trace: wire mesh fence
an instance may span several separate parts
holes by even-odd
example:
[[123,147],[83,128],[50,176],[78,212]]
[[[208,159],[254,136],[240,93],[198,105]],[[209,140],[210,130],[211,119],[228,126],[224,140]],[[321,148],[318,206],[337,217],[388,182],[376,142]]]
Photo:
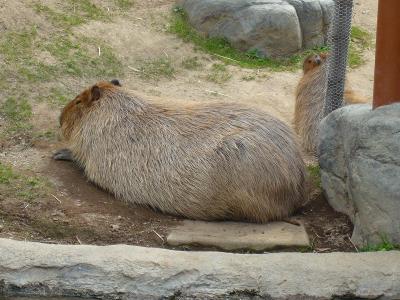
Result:
[[324,114],[325,116],[336,109],[341,107],[343,104],[343,100],[347,65],[349,44],[350,40],[352,18],[353,4],[353,0],[334,0],[334,13],[329,32],[328,45],[330,48],[330,54],[328,58],[327,83],[324,110]]

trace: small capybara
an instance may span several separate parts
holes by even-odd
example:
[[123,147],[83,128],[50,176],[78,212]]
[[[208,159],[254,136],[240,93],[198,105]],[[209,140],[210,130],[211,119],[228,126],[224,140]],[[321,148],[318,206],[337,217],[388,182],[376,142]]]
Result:
[[182,104],[145,100],[120,87],[118,80],[110,82],[100,82],[82,92],[63,109],[60,118],[61,130],[68,144],[68,150],[59,150],[54,159],[72,159],[82,166],[89,180],[125,201],[148,206],[166,213],[202,220],[229,220],[257,222],[285,219],[307,199],[306,187],[307,175],[300,148],[291,129],[281,121],[265,113],[235,104],[194,102]]
[[316,68],[326,61],[328,54],[326,53],[320,53],[318,54],[312,54],[306,57],[303,62],[303,74],[307,74],[310,71]]
[[[296,96],[294,118],[294,127],[296,132],[299,136],[304,150],[311,154],[316,154],[316,150],[319,124],[324,116],[324,107],[327,84],[327,53],[309,55],[303,62],[303,75],[298,84],[296,91]],[[359,96],[350,88],[347,81],[344,93],[344,105],[360,103],[367,103],[366,99]]]

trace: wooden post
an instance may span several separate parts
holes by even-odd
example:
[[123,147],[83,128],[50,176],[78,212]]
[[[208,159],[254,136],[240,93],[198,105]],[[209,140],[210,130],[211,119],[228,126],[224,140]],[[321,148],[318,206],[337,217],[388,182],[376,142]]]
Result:
[[379,0],[377,30],[375,67],[373,108],[397,102],[400,102],[400,0]]

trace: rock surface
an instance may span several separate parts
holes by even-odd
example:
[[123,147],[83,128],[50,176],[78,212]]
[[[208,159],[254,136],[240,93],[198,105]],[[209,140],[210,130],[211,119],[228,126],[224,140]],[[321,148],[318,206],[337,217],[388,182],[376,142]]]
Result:
[[209,37],[222,37],[227,39],[233,46],[242,51],[255,50],[264,56],[271,57],[287,56],[293,54],[302,49],[307,49],[324,45],[327,39],[327,33],[333,11],[333,0],[206,0],[181,0],[180,3],[187,15],[191,25],[200,32]]
[[321,254],[303,253],[237,254],[210,252],[188,252],[120,245],[109,246],[69,245],[53,245],[0,239],[0,296],[67,296],[90,297],[101,299],[296,299],[341,299],[342,295],[349,299],[361,298],[370,299],[398,299],[400,295],[400,251],[368,253],[339,253]]
[[225,250],[249,250],[260,251],[269,249],[295,247],[306,247],[310,246],[309,239],[304,226],[298,226],[283,222],[276,222],[265,224],[258,224],[231,222],[211,222],[193,221],[185,220],[178,226],[171,231],[167,238],[167,243],[173,246],[190,245],[199,245],[209,247],[214,247]]
[[323,120],[320,126],[319,161],[321,169],[322,186],[329,202],[333,208],[348,215],[354,223],[353,242],[360,246],[381,243],[384,238],[395,244],[400,244],[400,103],[381,107],[372,111],[370,105],[357,105],[347,106],[335,111]]

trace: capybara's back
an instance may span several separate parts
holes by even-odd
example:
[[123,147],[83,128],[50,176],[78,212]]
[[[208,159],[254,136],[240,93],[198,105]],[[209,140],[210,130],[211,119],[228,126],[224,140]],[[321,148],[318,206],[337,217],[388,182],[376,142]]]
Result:
[[178,105],[143,100],[120,88],[106,82],[102,82],[85,91],[64,108],[61,118],[62,129],[74,157],[83,167],[90,180],[126,201],[150,206],[163,212],[203,220],[237,220],[263,222],[285,218],[304,202],[306,195],[306,172],[299,148],[292,131],[282,122],[262,112],[232,104],[222,103],[194,103]]
[[326,72],[327,64],[325,62],[320,66],[316,67],[304,74],[298,84],[296,91],[296,98],[294,114],[294,128],[296,132],[300,137],[302,146],[305,151],[312,154],[316,154],[316,149],[319,127],[319,125],[323,117],[324,111],[324,103],[326,92],[327,73]]

